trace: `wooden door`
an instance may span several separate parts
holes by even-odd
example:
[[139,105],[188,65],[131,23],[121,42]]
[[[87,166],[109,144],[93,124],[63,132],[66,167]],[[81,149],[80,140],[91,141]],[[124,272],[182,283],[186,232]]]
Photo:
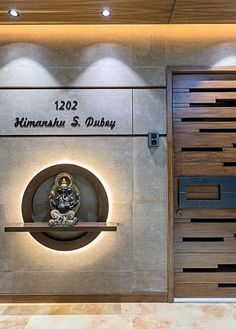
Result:
[[[170,213],[173,218],[173,266],[174,277],[173,284],[174,297],[182,298],[207,297],[236,297],[236,193],[234,199],[236,172],[236,72],[228,70],[211,71],[199,70],[181,72],[181,69],[172,71],[171,80],[171,116],[169,116],[169,145],[172,153],[170,157],[173,165],[170,189],[172,203]],[[222,202],[225,196],[231,198],[231,204]],[[187,182],[184,193],[182,189],[181,181]],[[207,184],[192,184],[194,179],[200,182],[207,182]],[[221,182],[226,182],[223,196],[222,187]],[[181,201],[184,195],[185,200]]]

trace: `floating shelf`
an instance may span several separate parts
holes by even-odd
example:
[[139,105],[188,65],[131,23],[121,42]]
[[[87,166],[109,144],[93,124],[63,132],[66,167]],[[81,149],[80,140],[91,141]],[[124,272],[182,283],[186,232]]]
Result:
[[95,222],[80,222],[74,226],[48,226],[48,222],[31,222],[27,223],[15,223],[4,227],[5,232],[43,232],[66,232],[64,231],[71,232],[77,231],[90,232],[113,231],[117,231],[117,223]]

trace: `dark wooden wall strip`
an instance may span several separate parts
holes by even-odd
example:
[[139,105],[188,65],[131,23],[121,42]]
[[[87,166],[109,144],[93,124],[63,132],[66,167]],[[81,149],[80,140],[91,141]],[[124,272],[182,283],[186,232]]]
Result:
[[218,284],[216,283],[201,283],[197,282],[197,283],[192,282],[190,283],[176,283],[175,290],[175,294],[180,298],[190,298],[194,296],[196,298],[207,297],[209,296],[213,298],[235,298],[236,293],[236,289],[235,288],[231,289],[227,288],[218,288]]
[[[218,88],[220,87],[212,88],[199,88],[195,87],[197,88],[189,88],[189,92],[200,92],[202,93],[207,92],[205,93],[214,92],[236,92],[236,88]],[[178,91],[178,89],[177,89],[174,91]]]
[[224,118],[216,117],[218,118],[208,117],[210,118],[206,117],[193,117],[195,118],[191,117],[193,118],[181,118],[181,121],[184,122],[234,122],[236,121],[236,117],[228,117]]
[[3,294],[0,295],[0,303],[108,303],[131,302],[167,302],[167,295],[165,292],[147,293],[143,293],[116,294],[94,294],[86,295],[88,294],[75,295],[77,294],[69,295],[25,295],[15,294],[11,295]]
[[191,218],[191,220],[189,220],[193,223],[236,223],[236,218]]
[[174,121],[180,121],[185,118],[211,118],[215,120],[217,120],[217,118],[222,118],[222,117],[231,119],[232,117],[233,121],[236,116],[235,108],[233,107],[223,107],[211,106],[213,107],[206,106],[203,108],[197,107],[174,107],[173,110],[173,117]]
[[211,101],[204,103],[196,103],[198,102],[193,103],[189,103],[189,107],[191,108],[198,107],[235,107],[236,105],[236,101],[234,100],[224,100],[218,101],[220,100],[214,100],[216,101],[211,103]]
[[236,166],[236,162],[225,162],[222,164],[226,167],[232,167],[230,166],[235,167]]
[[0,86],[0,90],[57,90],[66,89],[72,90],[85,89],[133,89],[166,89],[166,86],[149,86],[143,85],[145,86]]
[[236,128],[200,128],[199,131],[201,133],[236,133]]
[[226,263],[226,265],[220,265],[216,268],[183,268],[183,272],[200,273],[220,273],[236,272],[236,265],[228,265],[228,267]]
[[236,283],[219,283],[218,286],[218,288],[234,288],[235,290],[236,286]]
[[182,150],[180,151],[185,152],[222,152],[223,150],[223,148],[219,147],[197,147],[187,148],[184,147],[180,149]]
[[224,242],[224,238],[218,237],[185,237],[181,240],[184,242]]
[[[76,137],[85,138],[94,137],[98,138],[109,137],[148,137],[148,134],[99,134],[81,135],[82,134],[65,135],[61,134],[61,135],[52,134],[48,135],[32,135],[26,134],[28,135],[0,135],[0,138],[46,138],[51,137],[71,138]],[[168,135],[166,134],[159,134],[159,137],[165,137]]]

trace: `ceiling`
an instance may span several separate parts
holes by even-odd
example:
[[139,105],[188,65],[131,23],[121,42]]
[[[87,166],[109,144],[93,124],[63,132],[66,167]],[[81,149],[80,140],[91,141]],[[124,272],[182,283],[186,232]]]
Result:
[[[0,8],[0,24],[154,24],[213,23],[236,23],[236,0],[43,0],[39,1],[35,0],[2,0]],[[110,8],[112,11],[112,16],[106,18],[101,16],[100,12],[102,8]],[[9,8],[15,8],[20,12],[20,16],[15,18],[8,15]]]

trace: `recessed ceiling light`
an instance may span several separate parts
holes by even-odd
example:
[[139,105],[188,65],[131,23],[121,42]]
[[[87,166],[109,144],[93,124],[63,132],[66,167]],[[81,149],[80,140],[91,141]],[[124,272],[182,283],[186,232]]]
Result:
[[111,16],[111,10],[106,8],[105,8],[101,10],[101,15],[105,17],[107,17]]
[[19,16],[19,12],[15,9],[12,8],[11,10],[10,8],[8,12],[10,16],[14,17],[18,17]]

